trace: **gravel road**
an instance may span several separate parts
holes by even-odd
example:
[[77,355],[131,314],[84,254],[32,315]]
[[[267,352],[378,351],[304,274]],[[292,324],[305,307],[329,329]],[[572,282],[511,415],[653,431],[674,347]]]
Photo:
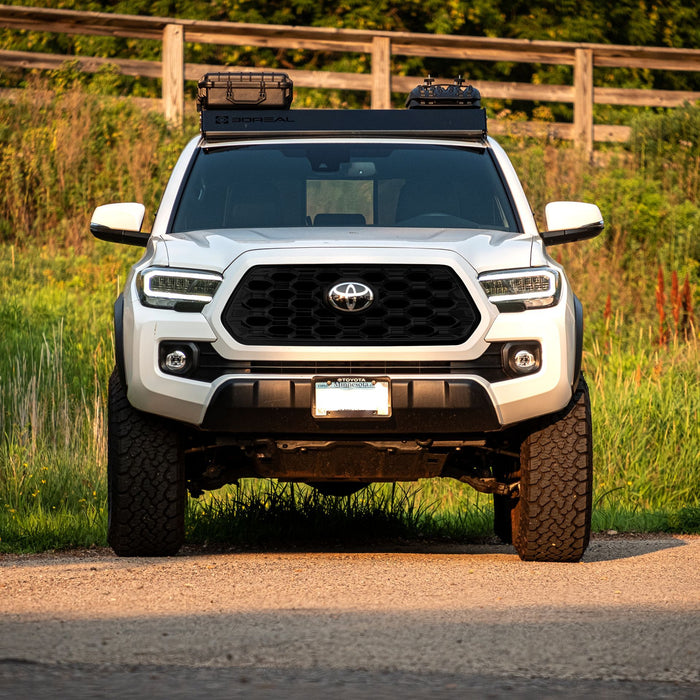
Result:
[[169,559],[118,559],[107,550],[24,556],[0,556],[0,698],[105,697],[183,698],[188,697],[324,697],[332,693],[342,698],[437,697],[581,698],[586,697],[700,698],[700,537],[595,538],[581,564],[537,564],[520,562],[511,547],[495,545],[392,547],[385,551],[213,553],[199,547]]

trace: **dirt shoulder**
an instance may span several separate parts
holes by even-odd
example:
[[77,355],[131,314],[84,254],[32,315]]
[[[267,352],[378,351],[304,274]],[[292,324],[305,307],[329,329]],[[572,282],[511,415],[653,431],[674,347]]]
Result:
[[119,559],[106,550],[0,557],[0,661],[92,669],[126,668],[228,669],[232,671],[339,675],[352,672],[431,675],[448,673],[460,677],[538,678],[688,685],[695,692],[700,682],[700,537],[696,536],[596,537],[580,564],[537,564],[521,562],[510,547],[500,545],[426,546],[384,551],[264,552],[209,553],[205,548],[191,548],[174,558]]

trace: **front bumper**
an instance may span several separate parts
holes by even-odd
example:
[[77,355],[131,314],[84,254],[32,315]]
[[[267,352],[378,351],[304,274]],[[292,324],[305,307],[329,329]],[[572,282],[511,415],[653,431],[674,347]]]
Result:
[[[539,342],[542,353],[542,364],[539,371],[532,375],[492,382],[485,373],[467,371],[442,374],[401,375],[386,371],[363,371],[369,376],[388,376],[392,381],[393,418],[343,422],[312,418],[311,386],[313,377],[325,374],[324,369],[307,372],[289,371],[273,375],[256,373],[253,367],[243,374],[230,373],[205,381],[165,374],[159,367],[159,348],[161,343],[181,340],[196,343],[214,343],[216,336],[203,314],[170,312],[166,319],[161,312],[134,305],[124,304],[125,375],[129,401],[135,408],[210,430],[288,435],[297,431],[307,435],[356,434],[428,435],[433,432],[444,434],[494,430],[562,409],[569,402],[575,370],[575,335],[573,317],[565,323],[569,310],[562,304],[555,308],[499,315],[487,333],[485,345],[523,340]],[[266,357],[286,357],[285,348],[266,350]],[[364,359],[363,353],[353,349],[348,356],[355,362]],[[309,355],[322,364],[329,357],[309,350]],[[432,360],[431,348],[422,348],[419,358]],[[390,352],[384,355],[403,361],[408,356]],[[381,355],[373,348],[370,363]],[[453,350],[449,357],[458,361],[462,358]],[[343,372],[333,371],[327,375],[343,376]]]
[[387,418],[359,419],[316,419],[311,415],[312,395],[312,382],[307,379],[236,379],[227,380],[216,389],[201,424],[201,429],[225,433],[234,433],[238,436],[299,437],[342,435],[437,437],[441,435],[462,436],[501,429],[501,425],[487,389],[476,379],[393,379],[392,384],[392,415]]

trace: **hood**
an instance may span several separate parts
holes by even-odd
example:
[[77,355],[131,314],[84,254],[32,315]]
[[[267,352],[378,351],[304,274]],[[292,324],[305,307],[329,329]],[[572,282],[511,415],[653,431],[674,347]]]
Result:
[[307,227],[301,228],[208,230],[162,235],[157,243],[158,249],[164,246],[169,266],[222,272],[242,254],[254,250],[277,249],[297,249],[326,250],[330,248],[359,248],[436,249],[457,252],[477,273],[489,270],[528,267],[531,263],[533,243],[536,237],[530,234],[468,229],[373,227],[342,228]]

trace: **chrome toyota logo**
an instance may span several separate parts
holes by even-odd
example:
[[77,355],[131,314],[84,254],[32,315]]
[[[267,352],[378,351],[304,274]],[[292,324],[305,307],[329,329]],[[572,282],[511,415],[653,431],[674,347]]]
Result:
[[341,311],[354,312],[358,312],[367,308],[372,304],[374,297],[372,290],[364,283],[356,282],[343,282],[332,287],[328,293],[328,298],[331,305],[335,308]]

